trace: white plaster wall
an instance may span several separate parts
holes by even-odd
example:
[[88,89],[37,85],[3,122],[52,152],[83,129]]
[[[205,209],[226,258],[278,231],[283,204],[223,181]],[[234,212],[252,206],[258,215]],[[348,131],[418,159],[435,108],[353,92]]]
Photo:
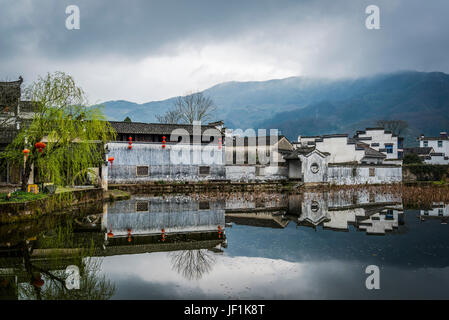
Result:
[[[389,143],[393,144],[393,153],[382,152],[386,155],[386,159],[398,159],[398,137],[393,137],[392,133],[385,133],[383,129],[381,130],[369,130],[364,134],[359,134],[359,138],[370,137],[373,139],[366,141],[362,141],[369,144],[370,144],[371,148],[377,150],[385,148],[385,144],[389,144]],[[373,143],[379,143],[379,146],[372,146]]]
[[[128,143],[118,142],[114,142],[106,144],[109,151],[105,158],[114,157],[112,165],[108,162],[108,176],[107,178],[109,183],[134,183],[163,180],[170,181],[181,181],[214,180],[225,179],[224,150],[217,147],[203,147],[199,145],[190,145],[186,144],[168,145],[163,149],[162,144],[152,143],[133,142],[131,151],[128,148]],[[149,176],[136,176],[136,166],[149,166]],[[199,175],[199,166],[210,166],[210,175]]]
[[225,169],[226,169],[226,180],[247,182],[248,181],[262,181],[283,180],[287,180],[288,171],[287,167],[274,166],[260,167],[260,175],[256,175],[256,166],[246,165],[227,165]]
[[330,184],[343,185],[366,184],[385,184],[398,183],[402,182],[402,167],[392,167],[378,166],[374,167],[375,169],[375,175],[370,177],[369,172],[369,167],[356,166],[356,174],[357,175],[353,176],[353,166],[330,166],[328,169],[328,181]]
[[[425,140],[428,141],[428,147],[433,147],[435,153],[443,153],[447,156],[449,156],[449,140],[439,140],[442,141],[442,146],[440,149],[438,146],[438,140]],[[424,147],[424,141],[422,140],[420,140],[420,147]]]
[[446,157],[444,156],[431,156],[431,159],[426,159],[423,161],[427,164],[429,164],[444,165],[449,164],[449,159],[447,160],[443,159]]
[[[300,157],[303,176],[303,183],[316,183],[325,182],[327,178],[327,157],[325,158],[321,157],[318,153],[313,153],[307,157],[301,155]],[[311,171],[311,165],[315,163],[319,165],[319,170],[316,174]]]
[[332,137],[330,138],[324,138],[322,142],[317,142],[316,147],[319,151],[331,153],[328,162],[331,163],[353,162],[355,161],[359,162],[364,156],[364,150],[355,150],[355,144],[348,144],[348,137]]

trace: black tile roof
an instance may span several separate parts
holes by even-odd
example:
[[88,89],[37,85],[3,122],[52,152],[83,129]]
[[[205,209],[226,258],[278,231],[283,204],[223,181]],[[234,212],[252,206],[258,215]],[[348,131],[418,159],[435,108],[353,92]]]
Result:
[[411,148],[405,148],[403,149],[404,155],[410,154],[427,155],[431,153],[433,149],[432,147],[413,147]]
[[[189,135],[193,135],[193,125],[187,124],[174,124],[152,123],[131,122],[115,121],[109,121],[112,127],[120,134],[148,134],[169,135],[176,129],[183,129],[187,131]],[[201,133],[203,134],[205,130],[211,129],[215,130],[223,135],[223,133],[214,126],[208,125],[201,125]]]
[[20,98],[21,94],[21,85],[23,81],[24,80],[20,77],[18,81],[6,82],[0,82],[0,106],[8,106],[15,107],[17,104]]

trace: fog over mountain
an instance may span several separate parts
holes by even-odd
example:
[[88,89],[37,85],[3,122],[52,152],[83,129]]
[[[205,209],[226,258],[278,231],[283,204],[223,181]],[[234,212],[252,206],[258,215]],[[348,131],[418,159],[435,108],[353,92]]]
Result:
[[[352,133],[356,130],[375,125],[378,119],[398,119],[407,121],[409,125],[406,135],[408,145],[413,144],[415,137],[421,133],[429,135],[437,135],[440,131],[449,129],[449,75],[441,72],[425,72],[404,71],[367,77],[347,79],[335,79],[296,77],[256,82],[226,82],[202,91],[216,102],[217,108],[214,118],[218,120],[224,120],[227,128],[277,128],[290,139],[296,140],[298,134],[305,135],[332,133]],[[157,122],[155,116],[171,107],[176,97],[161,101],[156,101],[140,104],[122,100],[104,102],[106,116],[111,120],[123,120],[127,115],[135,122]]]

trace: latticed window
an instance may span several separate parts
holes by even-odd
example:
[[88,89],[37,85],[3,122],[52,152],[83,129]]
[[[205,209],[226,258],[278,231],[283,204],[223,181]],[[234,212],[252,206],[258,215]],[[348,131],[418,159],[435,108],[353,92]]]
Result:
[[369,168],[369,176],[375,176],[375,168]]
[[209,175],[210,173],[210,167],[208,166],[200,166],[199,169],[199,174],[202,175]]
[[149,201],[137,201],[136,204],[136,212],[148,212],[149,210]]
[[149,166],[137,166],[136,171],[136,175],[139,176],[148,176],[149,174]]

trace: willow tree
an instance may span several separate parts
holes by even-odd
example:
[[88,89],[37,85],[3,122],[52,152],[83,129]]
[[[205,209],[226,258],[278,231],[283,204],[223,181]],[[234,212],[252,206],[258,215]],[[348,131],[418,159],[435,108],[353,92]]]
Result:
[[[76,85],[72,77],[62,72],[56,72],[40,78],[25,90],[26,96],[34,106],[36,111],[32,120],[28,125],[24,125],[16,137],[1,156],[22,168],[21,185],[25,191],[33,166],[41,182],[52,182],[59,185],[73,184],[74,179],[78,177],[80,181],[86,179],[89,168],[98,167],[104,161],[103,150],[104,143],[115,138],[115,132],[106,120],[101,108],[88,106],[86,95],[82,89]],[[45,148],[39,148],[38,142],[45,142]],[[26,158],[23,152],[25,149],[30,150]]]

